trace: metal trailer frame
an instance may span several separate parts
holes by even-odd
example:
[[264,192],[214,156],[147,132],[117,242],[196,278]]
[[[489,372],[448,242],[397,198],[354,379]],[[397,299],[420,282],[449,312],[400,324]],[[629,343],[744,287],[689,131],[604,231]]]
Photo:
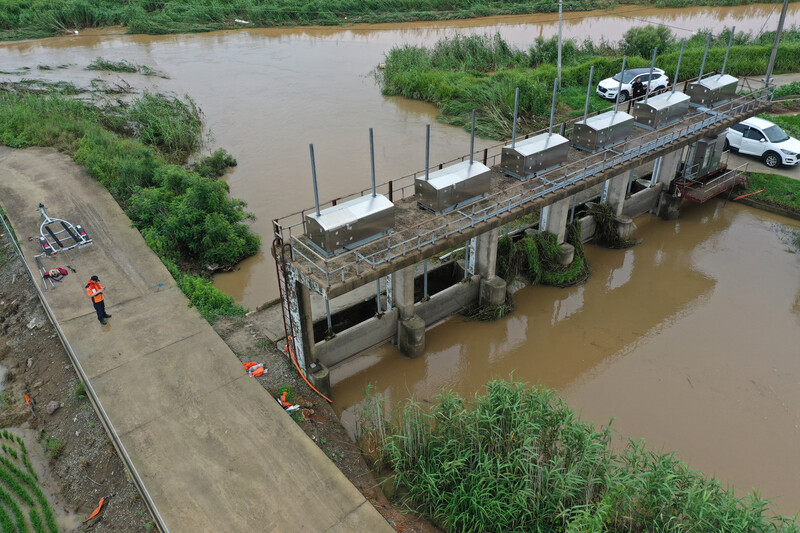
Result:
[[[60,252],[93,244],[92,240],[81,225],[74,225],[70,222],[64,219],[50,217],[47,213],[44,205],[39,203],[38,208],[44,218],[44,220],[40,226],[40,235],[39,240],[43,253],[48,256],[55,255]],[[60,224],[61,228],[57,228],[54,232],[50,225],[56,223]],[[64,234],[68,234],[60,238],[58,237]],[[72,244],[68,244],[71,239]]]

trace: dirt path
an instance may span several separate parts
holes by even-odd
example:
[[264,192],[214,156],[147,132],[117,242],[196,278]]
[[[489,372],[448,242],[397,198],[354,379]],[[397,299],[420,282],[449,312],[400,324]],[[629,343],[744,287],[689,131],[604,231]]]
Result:
[[[48,300],[160,514],[171,531],[392,531],[388,524],[258,383],[248,377],[239,361],[208,324],[187,303],[163,265],[147,247],[111,196],[64,155],[50,150],[0,151],[0,200],[20,239],[30,266],[39,244],[35,241],[41,219],[35,205],[45,203],[51,215],[82,223],[96,242],[93,246],[45,260],[49,268],[68,261],[80,274],[67,277],[57,289],[46,294]],[[91,274],[98,274],[107,289],[108,312],[114,314],[107,327],[99,325],[82,287]]]

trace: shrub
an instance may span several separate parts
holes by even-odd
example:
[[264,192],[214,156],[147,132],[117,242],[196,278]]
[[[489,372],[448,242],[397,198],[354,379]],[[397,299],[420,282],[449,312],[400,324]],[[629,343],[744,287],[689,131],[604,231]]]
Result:
[[620,52],[624,55],[629,56],[637,55],[646,59],[651,59],[654,48],[657,47],[659,52],[663,54],[671,50],[674,44],[674,38],[670,29],[665,26],[658,26],[646,25],[648,26],[635,27],[631,28],[624,33],[619,45]]
[[240,316],[246,314],[246,309],[235,303],[233,299],[215,288],[210,280],[202,276],[190,274],[181,274],[178,279],[178,285],[193,305],[207,321],[212,322],[220,316]]
[[237,162],[235,158],[224,149],[218,149],[210,156],[205,157],[201,159],[193,166],[192,170],[204,177],[209,178],[221,177],[228,168],[236,166]]
[[777,87],[774,92],[774,97],[780,97],[789,96],[800,95],[800,81],[792,81],[794,82]]
[[[35,146],[50,146],[66,151],[96,179],[112,193],[153,250],[159,255],[177,281],[182,275],[177,263],[199,270],[212,262],[226,268],[257,252],[261,241],[245,223],[253,217],[244,210],[245,202],[229,198],[227,184],[213,177],[206,177],[177,164],[166,164],[163,153],[167,152],[169,161],[185,162],[188,152],[200,143],[199,115],[193,102],[156,95],[146,95],[129,106],[98,109],[91,104],[70,99],[63,95],[45,95],[0,93],[0,142],[16,147]],[[231,312],[241,314],[242,310],[205,280],[205,284],[184,281],[181,286],[206,318]],[[223,149],[202,160],[206,176],[236,162]],[[217,311],[211,308],[217,304],[221,306]]]

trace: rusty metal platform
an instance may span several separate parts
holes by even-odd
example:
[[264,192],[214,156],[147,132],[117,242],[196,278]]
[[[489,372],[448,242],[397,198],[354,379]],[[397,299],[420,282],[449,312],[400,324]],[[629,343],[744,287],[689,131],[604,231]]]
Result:
[[676,190],[680,191],[681,197],[696,203],[703,203],[739,185],[747,185],[748,181],[746,173],[746,164],[735,169],[726,171],[707,180],[678,182]]

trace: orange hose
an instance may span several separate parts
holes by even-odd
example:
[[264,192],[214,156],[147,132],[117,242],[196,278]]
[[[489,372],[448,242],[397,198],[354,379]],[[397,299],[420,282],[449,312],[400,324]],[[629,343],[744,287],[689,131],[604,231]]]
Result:
[[311,384],[308,380],[305,375],[301,370],[298,364],[294,355],[291,347],[293,340],[291,336],[287,336],[287,348],[289,352],[290,357],[296,368],[305,381],[313,391],[314,391],[320,396],[332,404],[334,402],[322,393]]

